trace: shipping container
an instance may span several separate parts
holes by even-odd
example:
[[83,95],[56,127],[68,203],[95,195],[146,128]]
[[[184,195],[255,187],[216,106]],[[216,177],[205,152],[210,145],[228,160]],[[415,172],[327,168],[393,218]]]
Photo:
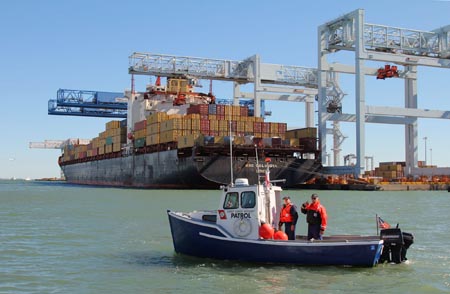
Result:
[[113,137],[107,137],[106,140],[106,145],[112,145],[113,143]]
[[317,128],[301,128],[303,129],[298,129],[286,131],[286,138],[290,139],[291,138],[300,138],[298,139],[305,138],[317,138]]
[[262,124],[262,133],[266,133],[266,134],[270,133],[270,127],[271,123],[265,122],[263,123]]
[[315,138],[300,138],[299,141],[299,147],[305,151],[313,151],[317,150],[317,139]]
[[152,145],[156,145],[160,143],[160,134],[158,133],[159,134],[154,134],[146,136],[146,145],[150,146]]
[[141,121],[137,122],[134,125],[134,131],[137,131],[146,129],[147,123],[146,119]]
[[211,104],[209,105],[208,106],[208,114],[213,115],[217,114],[217,109],[215,104]]
[[106,130],[111,129],[115,129],[120,128],[120,121],[109,121],[111,122],[107,122],[106,125]]
[[210,129],[210,121],[208,120],[203,120],[205,119],[201,120],[200,121],[200,131],[209,131]]
[[140,138],[136,138],[134,142],[134,147],[138,148],[143,147],[146,145],[146,138],[144,137]]
[[111,153],[112,153],[112,145],[106,145],[105,148],[105,152],[106,154]]
[[183,129],[183,119],[181,118],[173,118],[162,122],[160,125],[160,132],[162,132],[174,130],[179,130]]
[[181,131],[179,130],[171,130],[169,131],[161,132],[160,137],[160,142],[162,143],[175,142],[179,139],[177,138],[182,135]]
[[159,123],[167,119],[168,116],[167,113],[163,112],[156,112],[147,117],[147,125],[156,124],[154,123]]
[[120,143],[116,144],[118,143],[114,143],[112,149],[113,147],[113,152],[117,152],[121,151],[121,145]]
[[183,135],[178,138],[178,148],[184,148],[193,147],[195,144],[195,137],[192,135]]

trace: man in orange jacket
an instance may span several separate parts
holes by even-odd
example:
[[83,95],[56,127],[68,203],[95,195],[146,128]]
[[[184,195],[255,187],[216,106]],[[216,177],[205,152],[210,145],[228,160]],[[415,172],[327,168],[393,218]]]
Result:
[[322,235],[326,229],[327,223],[327,215],[326,210],[324,206],[320,204],[319,198],[317,194],[312,194],[311,198],[312,202],[310,205],[308,201],[302,204],[301,211],[302,213],[306,214],[306,218],[308,225],[308,234],[307,239],[309,240],[314,239],[318,240],[322,240]]
[[289,196],[285,196],[284,198],[283,196],[284,204],[281,211],[279,225],[279,230],[281,230],[281,227],[284,223],[285,227],[285,232],[288,237],[289,240],[295,240],[295,228],[298,218],[298,214],[296,206],[292,204]]

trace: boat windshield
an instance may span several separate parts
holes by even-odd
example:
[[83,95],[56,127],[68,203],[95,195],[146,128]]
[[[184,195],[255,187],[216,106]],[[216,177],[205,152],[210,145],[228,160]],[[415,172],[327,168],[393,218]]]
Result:
[[236,192],[230,192],[226,194],[226,195],[223,206],[224,209],[235,209],[239,207],[239,198],[238,200],[239,194]]
[[241,204],[242,208],[254,208],[256,203],[256,196],[254,191],[247,191],[241,193]]

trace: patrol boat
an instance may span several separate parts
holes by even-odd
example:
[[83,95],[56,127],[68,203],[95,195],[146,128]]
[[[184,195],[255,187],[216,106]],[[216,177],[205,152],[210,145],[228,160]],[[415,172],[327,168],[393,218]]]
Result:
[[[309,265],[343,265],[372,267],[380,261],[380,257],[384,256],[384,261],[400,262],[406,259],[406,250],[400,229],[382,230],[381,236],[340,235],[325,237],[321,240],[307,240],[305,236],[296,236],[296,240],[287,240],[265,239],[260,237],[260,231],[261,227],[268,224],[272,227],[277,227],[281,210],[282,188],[269,179],[269,162],[266,162],[266,169],[264,179],[253,185],[249,185],[248,180],[240,178],[236,179],[235,183],[223,186],[218,209],[214,210],[195,211],[187,213],[167,210],[175,252],[198,257],[249,262]],[[389,241],[383,253],[384,235]]]

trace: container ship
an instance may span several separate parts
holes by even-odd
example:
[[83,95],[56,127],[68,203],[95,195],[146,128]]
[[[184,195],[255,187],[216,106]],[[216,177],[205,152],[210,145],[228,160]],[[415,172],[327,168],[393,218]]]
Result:
[[317,128],[306,128],[287,131],[287,123],[266,122],[262,117],[253,117],[247,106],[216,104],[213,94],[197,93],[193,91],[196,82],[186,78],[167,78],[167,85],[162,85],[159,77],[154,85],[148,85],[145,92],[126,91],[124,96],[128,97],[127,119],[121,121],[115,120],[106,123],[105,130],[96,137],[87,141],[72,141],[64,147],[63,153],[58,162],[63,172],[67,182],[78,184],[163,189],[214,189],[222,185],[232,182],[232,178],[248,178],[250,182],[256,183],[260,180],[258,173],[266,158],[271,158],[271,180],[286,180],[280,185],[286,188],[293,187],[310,179],[321,169],[317,144]]

